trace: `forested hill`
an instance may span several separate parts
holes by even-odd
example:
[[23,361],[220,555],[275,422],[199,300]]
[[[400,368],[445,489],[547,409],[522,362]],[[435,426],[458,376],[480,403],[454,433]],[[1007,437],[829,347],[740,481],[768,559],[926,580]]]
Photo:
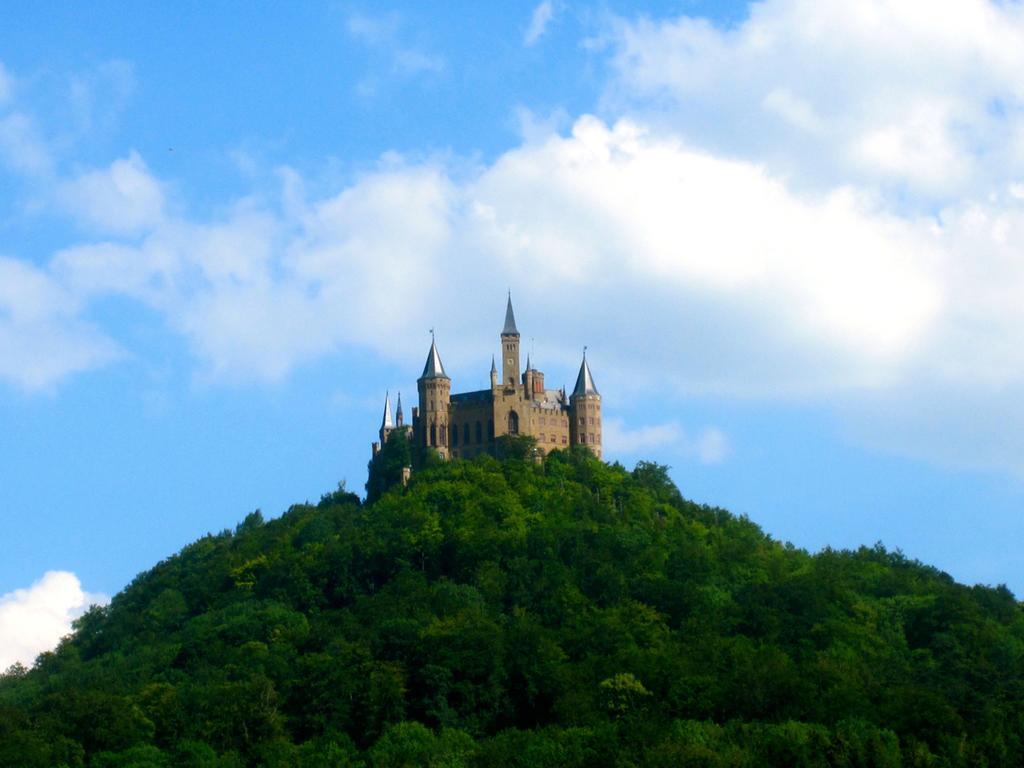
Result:
[[1021,607],[1005,588],[963,587],[936,570],[877,547],[812,554],[775,542],[750,521],[685,501],[659,465],[641,464],[632,473],[581,454],[555,453],[542,466],[517,459],[446,463],[417,473],[409,487],[393,489],[368,506],[343,490],[266,523],[256,512],[233,531],[203,538],[139,577],[106,608],[90,611],[56,652],[42,655],[32,670],[12,669],[0,681],[0,766],[318,766],[620,766],[1024,766],[1024,622]]

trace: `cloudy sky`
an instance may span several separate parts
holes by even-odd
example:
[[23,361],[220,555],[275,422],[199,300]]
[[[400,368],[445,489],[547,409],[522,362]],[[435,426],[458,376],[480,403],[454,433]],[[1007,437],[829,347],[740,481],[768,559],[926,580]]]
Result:
[[413,394],[433,329],[456,390],[484,386],[510,288],[525,344],[551,384],[572,384],[584,344],[606,407],[606,454],[628,466],[643,458],[666,463],[686,496],[748,515],[776,537],[810,549],[883,543],[968,581],[1024,587],[1018,548],[1024,524],[1024,4],[1009,0],[801,0],[545,3],[314,3],[247,6],[183,2],[142,10],[117,4],[13,4],[0,27],[0,636],[0,668],[48,646],[80,611],[203,533],[231,527],[253,508],[272,516],[345,483],[360,491],[386,388]]

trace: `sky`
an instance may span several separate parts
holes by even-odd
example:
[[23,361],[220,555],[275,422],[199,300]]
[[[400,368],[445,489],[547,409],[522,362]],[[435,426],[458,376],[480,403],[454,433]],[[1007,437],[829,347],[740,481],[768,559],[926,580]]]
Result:
[[550,385],[573,384],[584,344],[605,409],[604,455],[631,468],[640,459],[667,464],[685,496],[748,516],[775,537],[812,551],[882,543],[970,583],[1003,584],[1024,595],[1024,407],[1024,4],[1007,0],[798,0],[580,3],[534,2],[211,4],[21,3],[5,9],[0,38],[0,669],[51,647],[89,604],[107,600],[144,570],[204,534],[232,527],[255,508],[271,517],[344,484],[361,493],[386,391],[403,391],[408,414],[433,329],[455,392],[486,386],[510,290],[525,348]]

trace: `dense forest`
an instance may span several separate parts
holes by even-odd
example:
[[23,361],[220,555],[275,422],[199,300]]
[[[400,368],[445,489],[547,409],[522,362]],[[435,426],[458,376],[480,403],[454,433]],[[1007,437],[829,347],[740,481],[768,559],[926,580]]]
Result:
[[0,765],[23,768],[135,766],[457,767],[866,766],[1021,766],[1024,758],[1024,613],[1007,588],[971,587],[881,546],[813,554],[773,540],[748,520],[685,500],[659,464],[642,463],[631,471],[597,461],[585,452],[555,453],[541,463],[513,456],[425,465],[405,488],[371,477],[369,503],[343,489],[268,521],[253,512],[234,530],[204,537],[139,576],[106,607],[91,609],[56,650],[0,676]]

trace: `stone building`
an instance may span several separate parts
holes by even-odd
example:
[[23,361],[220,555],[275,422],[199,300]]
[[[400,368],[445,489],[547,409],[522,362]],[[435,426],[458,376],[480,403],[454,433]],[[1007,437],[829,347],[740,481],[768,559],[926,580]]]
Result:
[[495,440],[505,435],[526,435],[534,438],[539,449],[545,453],[575,444],[588,447],[599,459],[602,455],[601,397],[594,384],[585,351],[574,389],[568,396],[563,389],[545,389],[544,373],[533,367],[528,356],[525,370],[520,370],[520,337],[509,296],[501,335],[501,376],[492,355],[489,389],[452,394],[452,381],[445,372],[436,344],[433,338],[421,378],[417,380],[419,404],[412,410],[412,425],[405,425],[399,393],[396,418],[392,420],[390,398],[386,395],[384,416],[380,431],[380,441],[373,444],[374,456],[395,430],[406,430],[413,445],[432,448],[443,458],[471,458],[483,452],[494,453]]

